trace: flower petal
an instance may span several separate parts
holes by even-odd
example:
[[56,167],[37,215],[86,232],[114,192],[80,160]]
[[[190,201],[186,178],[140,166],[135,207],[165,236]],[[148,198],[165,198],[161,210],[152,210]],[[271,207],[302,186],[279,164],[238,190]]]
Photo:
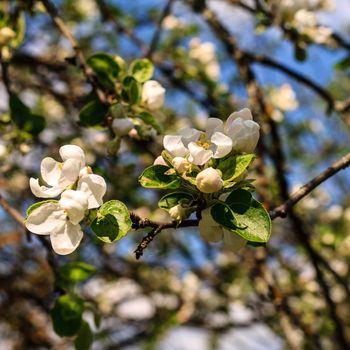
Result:
[[216,132],[211,136],[211,141],[216,147],[213,157],[214,158],[220,158],[224,157],[230,153],[232,149],[233,144],[232,139],[221,132]]
[[202,217],[198,225],[200,234],[203,239],[204,240],[210,242],[219,242],[223,237],[223,231],[221,226],[217,223],[215,221],[212,217],[210,213],[211,208],[205,208],[201,213]]
[[223,239],[225,247],[234,252],[238,251],[240,249],[246,245],[247,241],[235,233],[225,229],[223,229]]
[[62,255],[66,255],[72,253],[77,248],[83,237],[83,233],[81,229],[80,225],[74,225],[68,220],[61,230],[55,232],[50,235],[50,238],[53,250],[58,254]]
[[215,132],[223,132],[223,122],[221,119],[215,118],[209,118],[207,119],[206,132],[206,138],[209,139],[210,139]]
[[249,120],[253,120],[253,118],[251,112],[248,108],[245,108],[239,111],[235,112],[234,112],[229,116],[225,124],[224,131],[227,134],[229,134],[232,127],[232,124],[238,119],[242,120],[240,121]]
[[195,142],[191,142],[190,144],[189,142],[188,148],[190,152],[189,161],[194,164],[198,165],[202,165],[212,158],[213,154],[213,151],[209,149],[210,150],[207,150],[200,146],[196,143]]
[[78,224],[83,219],[85,215],[85,211],[88,207],[88,197],[90,196],[86,193],[81,191],[67,190],[62,193],[61,198],[59,202],[60,207],[66,210],[68,216],[70,221],[74,224]]
[[81,163],[75,159],[71,158],[72,159],[67,159],[63,164],[60,178],[58,183],[61,188],[65,188],[73,184],[77,181],[81,167],[80,165]]
[[77,189],[84,192],[88,195],[88,209],[97,208],[103,204],[103,197],[106,192],[106,183],[103,177],[95,174],[90,174],[82,176],[78,183]]
[[178,135],[180,135],[182,137],[182,141],[185,147],[187,147],[190,142],[194,142],[197,141],[202,133],[202,132],[194,128],[183,128],[179,130]]
[[184,145],[182,141],[182,137],[178,135],[165,135],[163,141],[163,145],[164,147],[172,156],[177,157],[177,156],[182,157],[186,156],[188,154],[188,150]]
[[57,186],[55,187],[51,187],[41,186],[39,183],[39,179],[30,178],[30,182],[29,182],[32,193],[37,197],[42,198],[53,198],[58,196],[63,190],[62,188]]
[[66,215],[63,209],[56,203],[50,202],[51,203],[46,203],[33,210],[26,220],[25,224],[28,230],[34,233],[42,235],[46,235],[50,234],[55,231],[58,231],[62,229],[66,223]]
[[61,173],[61,163],[57,162],[57,161],[50,157],[47,157],[42,160],[41,165],[41,175],[43,179],[48,185],[53,186],[57,186]]
[[85,156],[84,152],[79,146],[73,145],[65,145],[60,148],[59,153],[63,161],[65,161],[69,159],[73,159],[77,160],[80,164],[80,168],[81,168],[86,165],[85,164]]

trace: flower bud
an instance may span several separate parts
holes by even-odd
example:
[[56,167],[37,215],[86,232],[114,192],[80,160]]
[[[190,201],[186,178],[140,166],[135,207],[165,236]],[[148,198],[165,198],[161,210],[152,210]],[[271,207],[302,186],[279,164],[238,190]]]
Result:
[[153,164],[154,165],[162,165],[167,166],[167,164],[162,156],[158,156],[155,160]]
[[153,80],[148,80],[150,81],[145,82],[142,88],[142,101],[146,107],[147,107],[151,110],[157,110],[162,108],[164,104],[165,94],[165,90],[157,81]]
[[123,118],[121,119],[114,119],[112,123],[112,128],[114,132],[117,136],[123,136],[127,135],[134,125],[132,121],[128,118]]
[[187,171],[189,169],[190,165],[190,164],[185,158],[181,157],[175,157],[172,161],[172,163],[174,167],[179,173],[183,173]]
[[12,39],[16,36],[16,33],[9,27],[4,27],[0,29],[0,46],[7,45],[10,41]]
[[169,210],[169,213],[172,218],[177,221],[180,221],[186,218],[188,214],[186,209],[179,204],[173,207]]
[[202,171],[197,175],[196,180],[196,186],[201,192],[206,193],[213,193],[219,191],[223,186],[223,181],[219,172],[219,171],[211,167]]

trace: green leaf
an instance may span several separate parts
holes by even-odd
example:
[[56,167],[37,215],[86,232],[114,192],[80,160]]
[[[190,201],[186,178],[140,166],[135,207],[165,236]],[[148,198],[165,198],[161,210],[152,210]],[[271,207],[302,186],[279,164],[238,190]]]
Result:
[[16,124],[18,128],[31,134],[36,135],[40,133],[46,126],[46,122],[45,118],[39,115],[32,114],[29,108],[19,99],[17,95],[11,93],[9,101],[10,113],[12,121]]
[[80,328],[76,338],[74,342],[75,349],[78,350],[89,350],[93,342],[93,334],[88,323],[85,321],[83,321]]
[[150,60],[145,58],[146,59],[139,59],[135,60],[131,63],[130,70],[132,76],[138,81],[142,83],[148,80],[153,76],[154,68],[153,64]]
[[131,104],[136,104],[140,101],[141,97],[141,84],[132,76],[128,76],[124,78],[123,83],[123,87],[122,96],[125,100]]
[[73,283],[85,281],[86,280],[96,273],[96,268],[93,266],[84,262],[80,261],[76,261],[74,262],[69,262],[59,268],[59,274],[62,279]]
[[166,195],[161,198],[158,203],[158,206],[163,209],[168,210],[175,206],[179,204],[191,205],[194,199],[193,196],[187,193],[183,192],[175,192]]
[[157,133],[161,134],[163,130],[160,124],[158,124],[153,115],[147,112],[141,112],[138,116],[144,123],[153,127],[157,132]]
[[52,202],[54,203],[58,203],[58,201],[56,200],[45,200],[43,201],[42,201],[35,203],[29,207],[28,208],[26,212],[26,218],[36,209],[40,207],[41,205]]
[[96,234],[99,239],[107,243],[110,243],[116,240],[120,239],[124,236],[130,231],[132,223],[131,221],[129,212],[125,204],[117,200],[112,200],[105,203],[101,206],[99,210],[96,218],[93,222],[91,226],[92,229]]
[[95,126],[100,124],[103,122],[108,111],[108,107],[102,104],[98,99],[94,99],[86,104],[85,105],[81,110],[79,114],[80,124],[83,126]]
[[350,68],[350,56],[347,56],[336,64],[335,67],[338,70],[346,70]]
[[233,213],[229,206],[223,203],[218,203],[214,205],[213,205],[211,209],[211,214],[214,220],[219,224],[230,230],[235,231],[237,228],[237,222]]
[[116,61],[110,56],[104,53],[96,53],[90,57],[87,61],[88,65],[93,69],[100,83],[107,89],[114,90],[116,81],[120,70],[120,68]]
[[167,175],[165,173],[172,168],[162,165],[152,165],[144,170],[144,171],[139,178],[139,181],[142,186],[146,188],[174,189],[181,187],[181,178],[175,174]]
[[61,296],[57,299],[54,307],[51,312],[51,317],[53,324],[54,331],[60,336],[72,336],[78,332],[81,326],[82,320],[82,316],[84,309],[83,300],[75,295],[71,294],[68,294]]
[[231,182],[241,176],[244,172],[250,165],[255,158],[255,154],[245,154],[243,155],[238,155],[234,157],[230,157],[220,161],[217,167],[222,173],[223,181]]
[[238,228],[233,231],[245,239],[252,242],[266,243],[269,239],[271,234],[271,220],[268,213],[261,203],[253,198],[250,192],[242,189],[235,190],[227,198],[225,202],[228,205],[232,212],[239,228]]

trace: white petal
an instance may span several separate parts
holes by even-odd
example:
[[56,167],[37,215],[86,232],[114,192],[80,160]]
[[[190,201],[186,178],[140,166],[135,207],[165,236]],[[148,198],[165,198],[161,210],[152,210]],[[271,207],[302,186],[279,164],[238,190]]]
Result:
[[50,235],[51,243],[54,251],[58,254],[62,255],[66,255],[72,253],[77,248],[83,237],[83,233],[81,229],[80,225],[75,225],[68,221],[66,223],[60,231],[57,231]]
[[65,188],[73,184],[77,181],[81,167],[80,165],[80,161],[76,161],[78,160],[71,158],[73,159],[67,159],[63,164],[61,174],[59,181],[59,186],[63,188]]
[[194,142],[190,142],[188,146],[190,153],[189,161],[197,165],[202,165],[212,158],[213,154],[212,150],[207,150],[200,146]]
[[184,145],[182,141],[182,137],[178,135],[165,135],[163,141],[163,145],[166,150],[174,157],[178,156],[183,157],[187,155],[188,154],[188,150]]
[[48,185],[53,186],[57,186],[61,173],[61,163],[58,162],[52,158],[48,157],[47,157],[42,160],[41,165],[41,175],[43,179]]
[[225,126],[224,130],[227,135],[232,126],[232,123],[238,119],[243,120],[241,121],[248,120],[252,120],[253,118],[251,112],[248,108],[245,108],[239,111],[235,112],[234,112],[229,116],[225,124]]
[[193,142],[197,141],[202,133],[202,132],[194,128],[184,128],[179,130],[178,135],[182,136],[182,141],[185,147],[187,147],[190,142]]
[[39,183],[39,179],[30,178],[30,187],[32,192],[36,197],[43,198],[53,198],[58,196],[63,190],[62,188],[58,186],[54,187],[50,187],[42,186]]
[[209,139],[210,139],[215,132],[223,132],[223,121],[217,118],[209,118],[207,119],[206,132],[206,138]]
[[85,156],[84,152],[79,146],[73,145],[65,145],[60,148],[59,152],[61,157],[64,162],[68,159],[73,159],[77,160],[80,164],[80,168],[81,168],[86,165],[85,164]]
[[220,132],[216,132],[212,135],[211,140],[211,141],[216,147],[215,152],[213,156],[213,158],[220,158],[224,157],[230,153],[231,152],[233,143],[231,138]]
[[211,208],[206,208],[201,212],[202,218],[199,222],[198,226],[201,237],[206,241],[211,242],[219,242],[223,237],[223,231],[221,226],[217,223],[215,221],[212,217],[210,213]]
[[78,184],[77,189],[84,192],[88,194],[88,209],[97,208],[103,204],[103,197],[106,192],[106,183],[103,177],[95,174],[88,174],[90,175],[85,175],[79,180]]
[[162,108],[164,104],[165,97],[165,93],[166,91],[163,86],[156,81],[154,80],[149,80],[144,83],[142,89],[142,101],[149,109],[153,110],[157,110]]
[[60,207],[66,210],[68,216],[70,221],[74,224],[78,224],[85,216],[85,212],[88,207],[88,199],[89,195],[86,193],[81,191],[67,190],[62,193],[61,198],[59,202]]
[[32,232],[37,234],[44,235],[50,234],[55,231],[62,229],[66,223],[67,218],[65,213],[63,209],[56,203],[50,202],[51,203],[46,203],[33,210],[26,220],[25,224],[28,230]]
[[223,239],[225,247],[226,247],[232,251],[235,252],[237,251],[246,245],[247,241],[235,233],[225,229],[223,229]]

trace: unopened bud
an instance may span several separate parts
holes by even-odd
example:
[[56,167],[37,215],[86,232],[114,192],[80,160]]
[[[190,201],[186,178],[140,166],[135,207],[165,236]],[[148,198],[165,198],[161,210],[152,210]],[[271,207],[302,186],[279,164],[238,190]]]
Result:
[[180,221],[186,218],[188,214],[186,209],[179,204],[173,207],[169,210],[169,213],[172,218],[177,221]]
[[175,157],[174,159],[173,157],[172,163],[177,172],[182,173],[186,172],[189,168],[190,167],[190,163],[184,158],[182,157]]
[[156,165],[162,165],[167,166],[167,165],[163,157],[162,156],[158,156],[155,160],[153,164]]
[[12,29],[8,27],[5,27],[0,29],[0,46],[7,45],[10,41],[12,39],[16,36],[16,34]]
[[223,181],[219,172],[219,171],[211,167],[202,171],[197,175],[196,180],[196,186],[201,192],[206,193],[211,193],[218,192],[223,186]]
[[133,122],[128,118],[124,118],[120,119],[114,119],[112,123],[112,128],[114,132],[117,136],[124,136],[128,134],[129,132],[134,126]]

